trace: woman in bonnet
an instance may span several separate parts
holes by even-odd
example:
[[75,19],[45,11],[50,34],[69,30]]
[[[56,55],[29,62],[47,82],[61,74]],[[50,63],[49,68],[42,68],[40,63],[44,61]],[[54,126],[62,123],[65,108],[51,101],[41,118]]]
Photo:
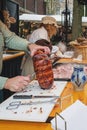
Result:
[[[41,23],[39,28],[33,31],[28,40],[29,40],[29,42],[38,44],[44,46],[46,45],[47,46],[51,49],[49,50],[52,50],[52,45],[50,39],[55,35],[56,35],[58,27],[56,19],[50,16],[46,16],[42,18]],[[24,75],[26,75],[30,73],[31,74],[35,73],[34,72],[33,64],[32,59],[33,58],[27,57],[27,54],[23,59],[21,66],[22,72],[21,74]]]

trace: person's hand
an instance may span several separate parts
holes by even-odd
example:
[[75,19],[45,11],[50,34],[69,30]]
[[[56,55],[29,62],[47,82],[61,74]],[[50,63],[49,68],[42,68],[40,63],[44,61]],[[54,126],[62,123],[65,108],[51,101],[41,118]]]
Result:
[[17,77],[7,79],[6,83],[5,84],[4,88],[14,92],[18,92],[21,91],[26,88],[27,84],[28,85],[30,81],[30,76],[15,76]]
[[50,50],[47,46],[43,46],[37,45],[33,43],[31,44],[28,45],[28,46],[31,53],[31,56],[33,56],[37,50],[41,49],[42,51],[43,49],[45,54],[50,54]]

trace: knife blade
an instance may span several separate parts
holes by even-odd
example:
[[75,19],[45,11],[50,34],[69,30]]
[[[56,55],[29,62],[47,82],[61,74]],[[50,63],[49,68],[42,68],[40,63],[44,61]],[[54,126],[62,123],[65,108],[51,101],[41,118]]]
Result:
[[35,95],[37,96],[31,95],[13,95],[13,99],[27,99],[40,98],[59,98],[59,96],[49,96],[41,95],[43,96],[39,95]]

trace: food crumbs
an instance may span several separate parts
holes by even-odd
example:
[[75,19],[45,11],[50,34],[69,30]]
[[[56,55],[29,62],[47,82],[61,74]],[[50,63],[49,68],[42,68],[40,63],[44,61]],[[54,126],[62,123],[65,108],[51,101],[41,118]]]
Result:
[[14,112],[14,114],[17,114],[17,112]]
[[32,108],[30,108],[30,109],[25,112],[28,113],[32,112]]
[[40,107],[40,113],[43,113],[42,107]]
[[32,108],[35,110],[38,108],[36,107]]

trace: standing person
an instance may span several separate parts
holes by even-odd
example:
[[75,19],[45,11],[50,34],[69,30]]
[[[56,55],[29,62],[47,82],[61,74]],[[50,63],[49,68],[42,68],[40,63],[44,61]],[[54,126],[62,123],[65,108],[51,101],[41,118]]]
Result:
[[42,18],[40,28],[39,28],[34,31],[33,32],[30,37],[29,40],[30,42],[35,43],[37,40],[44,39],[50,42],[50,40],[52,37],[52,36],[56,35],[58,26],[57,23],[56,19],[52,17],[48,16],[46,16]]
[[[57,22],[55,18],[48,16],[46,16],[42,18],[40,28],[37,29],[33,31],[33,32],[30,36],[28,40],[29,40],[29,42],[33,43],[37,42],[37,41],[42,39],[46,41],[46,39],[49,43],[51,41],[49,40],[53,37],[52,36],[56,35],[58,27]],[[33,62],[31,57],[29,57],[25,56],[23,61],[22,64],[21,68],[22,70],[22,75],[27,75],[29,72],[30,74],[34,73]],[[48,44],[47,46],[49,46]]]
[[[46,54],[50,53],[50,51],[48,47],[44,47],[34,44],[34,43],[32,44],[28,41],[25,39],[21,38],[14,33],[10,31],[4,23],[0,20],[0,72],[1,74],[3,63],[2,65],[3,58],[2,60],[3,56],[2,58],[3,54],[3,47],[6,46],[8,48],[19,50],[24,50],[22,51],[28,52],[28,50],[31,54],[31,56],[33,56],[35,52],[39,49],[43,49]],[[7,89],[14,92],[20,91],[26,87],[30,81],[30,77],[29,75],[27,76],[18,76],[11,78],[4,77],[0,76],[0,89]]]

